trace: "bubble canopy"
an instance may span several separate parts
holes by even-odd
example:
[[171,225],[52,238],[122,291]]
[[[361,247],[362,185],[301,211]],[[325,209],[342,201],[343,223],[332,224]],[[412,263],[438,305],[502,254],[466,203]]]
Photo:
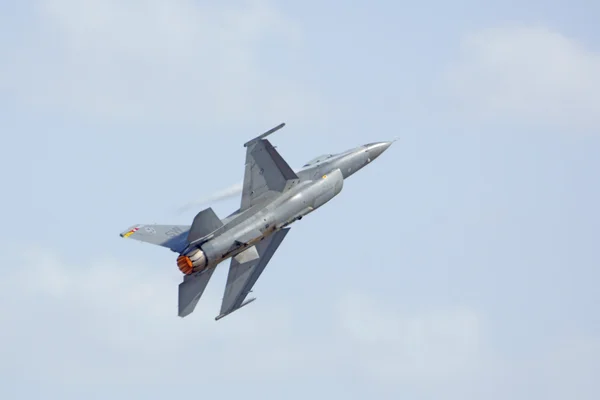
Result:
[[318,157],[314,158],[306,163],[303,167],[306,167],[317,164],[333,157],[334,157],[334,154],[325,154]]

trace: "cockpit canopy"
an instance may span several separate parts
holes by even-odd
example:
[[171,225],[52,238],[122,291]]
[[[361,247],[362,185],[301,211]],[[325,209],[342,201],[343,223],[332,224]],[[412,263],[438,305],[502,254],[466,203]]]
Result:
[[334,154],[324,154],[326,155],[322,155],[311,160],[303,166],[303,168],[306,167],[310,166],[315,165],[333,157],[334,157]]

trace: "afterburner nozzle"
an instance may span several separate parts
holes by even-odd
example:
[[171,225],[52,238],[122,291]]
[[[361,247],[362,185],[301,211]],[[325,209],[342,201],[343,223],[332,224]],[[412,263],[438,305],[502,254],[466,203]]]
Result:
[[193,264],[189,257],[185,256],[182,255],[177,258],[177,265],[181,272],[187,275],[191,274],[193,271]]
[[195,272],[200,271],[206,268],[207,264],[207,260],[206,256],[202,250],[198,249],[195,249],[190,252],[185,254],[180,255],[177,259],[177,263],[178,267],[183,274],[189,275]]

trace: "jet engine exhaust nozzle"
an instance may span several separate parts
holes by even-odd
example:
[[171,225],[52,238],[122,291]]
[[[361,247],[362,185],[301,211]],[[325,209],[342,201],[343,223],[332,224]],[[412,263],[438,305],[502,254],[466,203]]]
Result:
[[197,249],[185,255],[180,255],[177,259],[177,265],[181,272],[186,275],[190,275],[194,272],[200,271],[206,268],[207,264],[207,259],[203,251],[199,249]]

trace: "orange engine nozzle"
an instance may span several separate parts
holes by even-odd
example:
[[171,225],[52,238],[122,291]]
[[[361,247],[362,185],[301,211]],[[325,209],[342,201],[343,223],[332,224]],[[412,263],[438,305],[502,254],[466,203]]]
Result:
[[201,271],[208,267],[208,261],[206,256],[204,252],[200,249],[194,249],[189,252],[180,255],[177,259],[177,263],[178,267],[183,274],[189,275],[195,272]]
[[177,258],[177,263],[178,267],[183,274],[190,275],[193,271],[193,264],[190,258],[182,255]]

